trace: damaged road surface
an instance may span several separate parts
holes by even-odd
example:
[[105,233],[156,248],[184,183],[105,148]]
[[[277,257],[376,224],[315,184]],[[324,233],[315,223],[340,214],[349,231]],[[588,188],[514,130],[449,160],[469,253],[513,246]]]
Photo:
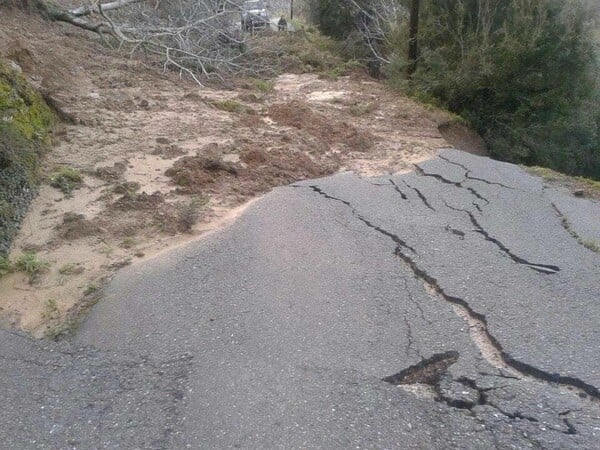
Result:
[[3,415],[0,438],[21,448],[96,448],[115,447],[178,448],[597,448],[600,441],[600,256],[579,242],[600,235],[600,205],[544,186],[515,166],[450,150],[417,167],[415,173],[364,179],[349,173],[278,188],[252,206],[234,225],[197,243],[144,264],[130,266],[119,273],[72,343],[34,343],[21,336],[9,335],[0,346],[0,392],[15,412]]

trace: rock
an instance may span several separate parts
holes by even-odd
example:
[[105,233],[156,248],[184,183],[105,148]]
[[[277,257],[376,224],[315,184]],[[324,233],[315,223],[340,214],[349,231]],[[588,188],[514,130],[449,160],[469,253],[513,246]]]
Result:
[[100,167],[95,170],[95,175],[99,178],[106,181],[114,180],[118,180],[122,178],[127,168],[125,162],[115,162],[113,166]]
[[18,73],[22,73],[23,71],[20,65],[15,62],[11,60],[10,63],[11,69],[12,69],[18,72]]

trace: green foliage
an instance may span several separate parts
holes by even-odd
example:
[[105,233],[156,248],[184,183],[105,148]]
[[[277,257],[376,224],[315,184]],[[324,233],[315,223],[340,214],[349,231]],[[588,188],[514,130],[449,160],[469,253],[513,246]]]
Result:
[[313,22],[319,25],[319,29],[324,35],[339,39],[344,39],[355,29],[356,17],[356,9],[351,6],[350,3],[343,0],[313,0],[311,10],[311,18]]
[[56,171],[50,176],[49,181],[50,185],[60,190],[68,197],[72,196],[72,191],[80,187],[83,182],[83,177],[80,172],[73,168],[69,167],[62,167]]
[[243,110],[243,105],[239,102],[235,100],[229,99],[223,100],[218,100],[211,102],[212,106],[218,109],[229,112],[239,112]]
[[54,115],[37,92],[31,88],[23,76],[0,61],[0,118],[3,123],[10,124],[21,135],[27,139],[45,143],[49,143],[51,130],[55,120]]
[[8,257],[2,256],[0,256],[0,277],[4,276],[13,271],[13,268],[11,263]]
[[581,242],[583,246],[596,253],[600,253],[600,242],[593,240],[584,240]]
[[57,300],[53,298],[49,298],[45,303],[45,308],[42,317],[48,320],[52,319],[56,319],[59,316],[60,312],[58,307]]
[[274,83],[271,81],[258,78],[255,78],[250,80],[251,85],[258,90],[262,92],[268,92],[272,91],[274,87]]
[[30,277],[30,283],[34,283],[38,279],[40,275],[48,270],[51,264],[47,261],[39,259],[35,253],[28,252],[20,256],[15,263],[15,269],[21,272],[27,273]]
[[61,266],[59,270],[59,274],[64,275],[72,275],[78,272],[80,267],[73,263],[68,263],[62,266]]
[[85,287],[84,292],[83,290],[84,295],[90,295],[100,290],[100,286],[95,283],[90,283]]
[[[598,76],[598,57],[588,21],[589,16],[582,4],[576,1],[542,0],[477,0],[461,1],[442,0],[423,2],[420,39],[421,53],[418,70],[414,76],[411,87],[414,94],[426,101],[432,101],[467,119],[482,135],[496,158],[521,163],[547,166],[563,172],[600,178],[600,84]],[[403,85],[403,70],[406,66],[405,47],[398,39],[388,72],[398,85]]]
[[345,61],[342,57],[342,46],[340,42],[333,39],[322,34],[318,31],[300,31],[293,33],[286,33],[281,42],[282,52],[292,64],[288,64],[287,70],[291,71],[312,72],[317,72],[321,75],[328,78],[336,78],[347,73],[357,66],[355,61]]
[[53,113],[45,104],[41,96],[31,88],[20,73],[12,69],[0,57],[0,255],[7,254],[11,241],[25,213],[30,200],[34,197],[40,179],[39,160],[45,147],[50,141],[51,130],[55,120]]
[[197,221],[199,217],[201,208],[208,203],[208,199],[203,197],[194,197],[187,202],[180,204],[178,208],[177,217],[180,230],[184,232],[190,232]]

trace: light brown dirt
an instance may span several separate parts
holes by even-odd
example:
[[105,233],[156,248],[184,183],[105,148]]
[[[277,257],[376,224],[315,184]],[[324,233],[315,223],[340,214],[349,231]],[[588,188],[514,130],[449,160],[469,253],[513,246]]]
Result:
[[[47,23],[34,17],[16,13],[0,16],[0,52],[18,63],[30,80],[40,88],[65,121],[56,137],[56,144],[45,162],[47,174],[62,166],[73,167],[85,174],[83,187],[74,191],[72,198],[45,184],[32,205],[12,249],[11,260],[29,249],[52,265],[33,287],[24,273],[13,273],[0,279],[0,321],[5,325],[31,332],[38,336],[54,332],[87,292],[93,291],[121,266],[143,260],[157,253],[190,241],[232,220],[243,205],[278,185],[348,170],[365,176],[411,170],[413,164],[432,157],[438,149],[450,146],[437,128],[453,121],[446,113],[424,106],[387,89],[384,85],[359,75],[331,80],[312,74],[284,74],[277,79],[271,92],[252,90],[252,83],[239,83],[245,87],[232,90],[204,88],[133,59],[128,59],[101,45],[94,36],[65,25]],[[182,233],[181,213],[194,197],[205,205],[190,233]]]

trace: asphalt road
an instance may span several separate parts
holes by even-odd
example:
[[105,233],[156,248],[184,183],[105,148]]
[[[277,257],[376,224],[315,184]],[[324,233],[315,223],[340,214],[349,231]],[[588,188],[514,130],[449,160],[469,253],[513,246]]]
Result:
[[276,189],[252,206],[235,224],[195,244],[119,272],[72,342],[36,342],[10,332],[0,332],[0,394],[4,399],[0,438],[6,448],[575,448],[599,448],[600,436],[600,256],[580,243],[600,238],[600,204],[548,188],[515,166],[450,150],[410,174],[366,179],[348,173]]

